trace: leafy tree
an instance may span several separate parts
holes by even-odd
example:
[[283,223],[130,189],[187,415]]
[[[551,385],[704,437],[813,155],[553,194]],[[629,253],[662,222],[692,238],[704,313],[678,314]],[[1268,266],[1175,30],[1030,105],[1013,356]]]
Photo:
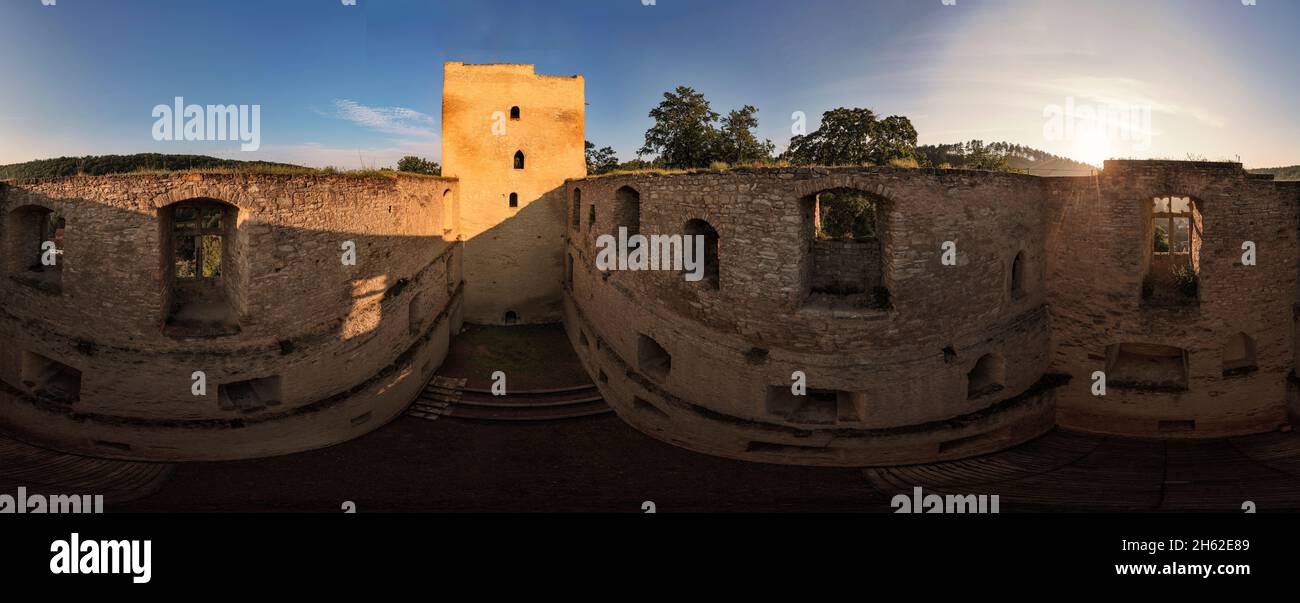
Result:
[[868,153],[871,162],[877,165],[885,165],[895,161],[916,159],[917,132],[908,118],[899,116],[891,116],[877,122],[876,130],[868,146]]
[[638,151],[639,155],[658,155],[655,166],[673,169],[703,168],[715,163],[744,163],[770,159],[775,146],[769,140],[759,141],[752,132],[759,125],[756,116],[758,109],[749,105],[731,112],[719,123],[720,115],[712,109],[703,95],[688,87],[680,86],[674,91],[665,93],[663,101],[648,113],[656,122],[646,133],[644,146]]
[[869,239],[875,237],[876,203],[872,198],[855,190],[836,190],[821,193],[818,197],[820,225],[818,236],[822,238],[839,239]]
[[722,121],[718,139],[718,147],[716,153],[717,160],[736,165],[771,160],[774,150],[774,144],[769,140],[759,141],[752,131],[759,126],[756,114],[759,110],[751,105],[745,105],[742,109],[732,111]]
[[649,161],[638,158],[624,162],[618,165],[617,169],[621,171],[631,171],[653,169],[662,167],[662,165],[656,161]]
[[397,170],[402,172],[422,174],[437,176],[441,176],[441,168],[438,163],[420,157],[412,156],[404,156],[398,163]]
[[1170,247],[1169,242],[1164,232],[1160,229],[1154,229],[1153,247],[1156,252],[1169,252]]
[[981,140],[973,140],[966,143],[964,167],[969,169],[999,171],[1009,171],[1008,154],[998,152],[992,148],[988,147]]
[[785,156],[794,163],[816,165],[842,165],[885,164],[897,159],[915,158],[917,134],[907,117],[892,116],[879,121],[871,109],[843,107],[824,112],[819,129],[806,135],[795,135]]
[[614,149],[610,147],[604,147],[597,150],[593,143],[589,141],[585,141],[585,148],[586,162],[588,174],[595,175],[603,174],[611,172],[619,168],[619,162]]
[[680,86],[673,92],[666,92],[660,104],[649,112],[649,116],[655,120],[655,124],[646,132],[644,145],[639,151],[640,155],[658,154],[665,168],[692,168],[708,166],[714,160],[717,132],[713,124],[719,118],[719,114],[713,111],[703,95],[688,87]]

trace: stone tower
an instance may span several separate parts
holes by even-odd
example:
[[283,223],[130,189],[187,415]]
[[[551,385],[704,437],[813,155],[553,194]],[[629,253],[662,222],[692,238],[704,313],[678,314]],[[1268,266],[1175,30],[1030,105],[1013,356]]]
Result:
[[562,318],[561,305],[565,197],[563,189],[566,179],[586,177],[584,122],[584,81],[582,76],[547,76],[535,74],[533,65],[517,64],[468,65],[450,61],[445,64],[442,121],[443,176],[457,178],[461,184],[461,223],[464,240],[465,319],[470,322],[490,324],[557,322]]

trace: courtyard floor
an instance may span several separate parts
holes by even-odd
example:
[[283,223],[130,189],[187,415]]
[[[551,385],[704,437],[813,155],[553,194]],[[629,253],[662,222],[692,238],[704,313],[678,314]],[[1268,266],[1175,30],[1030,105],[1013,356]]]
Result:
[[[658,511],[891,512],[890,497],[919,485],[929,494],[999,494],[1001,511],[1240,511],[1244,501],[1254,502],[1260,512],[1300,509],[1300,434],[1278,433],[1219,440],[1146,440],[1089,435],[1058,430],[1011,450],[957,462],[882,469],[820,468],[768,465],[716,458],[671,446],[632,430],[613,414],[561,421],[505,423],[405,416],[361,438],[325,449],[266,459],[171,465],[106,461],[43,451],[9,440],[0,440],[0,492],[12,492],[19,486],[54,492],[109,492],[107,509],[114,512],[339,512],[344,501],[356,502],[358,511],[640,512],[644,501],[654,501]],[[473,379],[485,370],[503,368],[518,388],[586,382],[561,331],[553,327],[526,327],[516,339],[502,330],[473,328],[458,338],[444,373]]]

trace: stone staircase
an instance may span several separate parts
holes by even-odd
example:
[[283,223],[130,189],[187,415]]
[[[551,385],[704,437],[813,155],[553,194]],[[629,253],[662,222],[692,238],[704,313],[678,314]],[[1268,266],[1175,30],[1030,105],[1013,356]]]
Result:
[[469,420],[494,421],[549,421],[570,419],[598,415],[612,412],[594,385],[510,392],[503,396],[494,396],[490,390],[467,388],[465,379],[435,376],[406,414],[430,420],[446,417]]

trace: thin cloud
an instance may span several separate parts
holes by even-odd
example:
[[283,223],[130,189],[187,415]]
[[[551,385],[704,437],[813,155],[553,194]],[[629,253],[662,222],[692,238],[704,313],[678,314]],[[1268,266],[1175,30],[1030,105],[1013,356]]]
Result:
[[334,111],[325,115],[345,120],[382,133],[411,138],[438,138],[437,124],[433,117],[412,109],[401,107],[378,107],[368,106],[349,99],[334,99]]

